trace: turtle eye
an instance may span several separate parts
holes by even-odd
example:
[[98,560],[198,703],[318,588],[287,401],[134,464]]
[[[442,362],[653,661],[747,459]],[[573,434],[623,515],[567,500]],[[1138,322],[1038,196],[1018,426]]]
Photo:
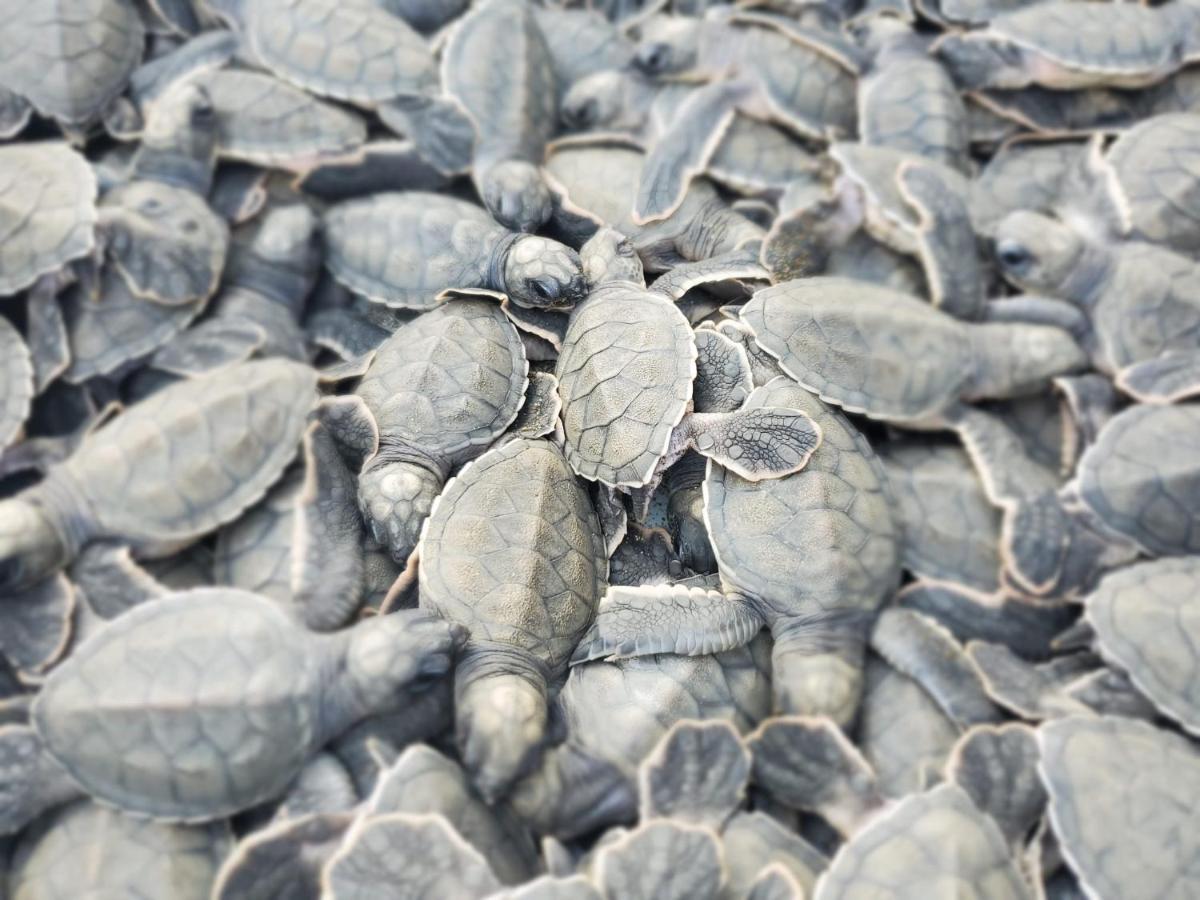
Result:
[[1026,248],[1017,242],[1009,240],[1002,240],[997,247],[997,258],[1003,268],[1008,271],[1017,274],[1028,269],[1032,262],[1032,256]]
[[598,117],[598,103],[593,97],[582,102],[564,108],[563,115],[565,124],[569,127],[578,129],[587,128],[594,124]]
[[556,285],[548,279],[535,279],[530,282],[530,287],[532,294],[542,301],[548,302],[554,302],[557,298],[558,291]]
[[669,45],[661,42],[655,42],[644,46],[638,49],[635,60],[636,66],[644,72],[650,74],[656,74],[665,71],[669,63],[670,53]]

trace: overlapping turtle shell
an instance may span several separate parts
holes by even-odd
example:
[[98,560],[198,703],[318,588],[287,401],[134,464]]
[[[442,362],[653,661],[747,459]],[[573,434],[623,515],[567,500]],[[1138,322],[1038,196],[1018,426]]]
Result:
[[688,319],[666,298],[628,285],[615,285],[598,290],[573,312],[557,364],[567,458],[574,470],[582,476],[614,486],[637,486],[647,484],[668,447],[671,435],[690,405],[697,353]]
[[520,337],[497,303],[490,300],[454,300],[424,314],[399,329],[381,347],[356,390],[376,418],[383,446],[397,442],[450,461],[473,455],[472,449],[491,442],[511,424],[521,408],[528,382],[528,363]]

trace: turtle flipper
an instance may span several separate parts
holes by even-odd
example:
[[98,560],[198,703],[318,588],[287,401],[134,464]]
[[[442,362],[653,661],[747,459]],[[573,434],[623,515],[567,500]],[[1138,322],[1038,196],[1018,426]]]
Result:
[[474,125],[458,103],[447,98],[405,98],[392,101],[379,107],[380,118],[390,127],[411,139],[424,160],[445,175],[457,175],[465,172],[470,168],[476,137]]
[[20,830],[46,810],[81,795],[82,791],[59,764],[44,749],[35,729],[25,725],[5,725],[0,728],[0,835],[12,834]]
[[697,360],[697,375],[693,388],[693,402],[695,410],[702,413],[729,413],[740,408],[753,389],[749,360],[743,347],[719,332],[708,329],[700,329],[695,332],[695,341],[698,353]]
[[747,644],[764,625],[762,616],[743,598],[703,588],[688,588],[678,584],[635,587],[610,587],[601,603],[593,626],[580,642],[572,658],[574,664],[605,658],[625,658],[663,653],[697,656],[725,651]]
[[809,416],[799,411],[778,407],[762,407],[729,413],[695,413],[685,417],[680,426],[695,449],[745,479],[754,481],[787,475],[802,470],[821,442],[821,429]]
[[27,329],[26,338],[33,371],[33,385],[36,393],[41,393],[52,382],[69,368],[71,361],[71,349],[62,310],[56,298],[59,285],[57,276],[44,276],[30,290],[27,297]]
[[320,813],[285,819],[252,832],[240,841],[218,871],[211,896],[215,900],[237,900],[248,897],[292,897],[313,896],[319,891],[320,871],[326,861],[336,850],[353,819],[349,813]]
[[332,631],[346,624],[356,611],[362,598],[364,563],[362,547],[362,524],[356,501],[356,484],[327,429],[318,421],[310,425],[303,438],[305,476],[294,519],[294,538],[292,558],[292,595],[304,610],[305,624],[315,631]]
[[21,671],[33,675],[40,674],[60,659],[72,638],[74,613],[77,603],[76,592],[66,577],[60,574],[50,577],[27,589],[7,593],[0,605],[0,657],[6,658]]
[[865,816],[884,802],[871,766],[835,723],[824,717],[787,716],[767,719],[747,740],[753,759],[753,778],[755,783],[785,805],[798,810],[818,813],[844,835],[852,834]]
[[516,418],[509,428],[508,433],[517,437],[530,438],[542,437],[553,432],[558,425],[558,417],[562,407],[562,402],[558,392],[558,382],[553,374],[542,372],[531,372],[524,403]]
[[347,834],[342,847],[325,868],[323,881],[330,895],[351,900],[391,895],[418,897],[456,896],[485,896],[500,889],[501,885],[481,854],[462,839],[442,815],[398,813],[363,819]]
[[946,781],[956,783],[968,794],[979,808],[994,819],[1012,847],[1020,847],[1044,812],[1046,792],[1036,773],[1039,755],[1034,729],[1025,723],[1006,723],[1000,726],[982,725],[973,727],[958,740],[946,767]]
[[637,799],[627,776],[613,764],[568,741],[546,752],[538,768],[515,785],[509,801],[519,816],[539,833],[554,835],[563,840],[569,840],[618,822],[631,821],[636,817]]
[[1121,370],[1117,375],[1116,384],[1122,391],[1143,403],[1173,403],[1191,398],[1200,393],[1200,352],[1168,353],[1153,360],[1136,363]]
[[721,81],[697,89],[680,107],[668,131],[658,138],[644,163],[633,212],[634,223],[646,224],[666,218],[676,211],[682,202],[692,178],[701,172],[721,142],[735,115],[737,105],[748,87],[740,82]]
[[746,896],[746,900],[802,900],[807,895],[799,882],[782,864],[774,863],[764,869],[762,873],[755,880]]
[[721,846],[715,833],[707,829],[662,820],[646,823],[599,851],[596,863],[597,878],[604,896],[635,900],[708,900],[717,896],[724,876]]
[[262,327],[252,322],[215,318],[207,321],[182,333],[156,352],[151,363],[154,368],[180,376],[189,377],[248,360],[267,342],[267,335]]
[[642,821],[661,817],[702,824],[718,831],[743,802],[750,775],[751,756],[736,730],[726,721],[680,721],[673,726],[639,767],[639,816]]
[[691,289],[705,284],[739,279],[768,280],[770,273],[758,262],[759,246],[755,244],[701,260],[680,263],[654,280],[650,286],[651,290],[677,300],[681,298]]
[[127,546],[98,542],[87,546],[70,566],[70,578],[87,599],[87,606],[104,619],[113,619],[137,605],[166,596],[170,591],[134,560],[131,551]]
[[973,321],[983,318],[987,305],[983,268],[980,262],[975,237],[965,200],[948,186],[933,165],[910,162],[902,163],[897,174],[898,186],[908,204],[916,211],[919,221],[917,243],[933,305],[956,318]]

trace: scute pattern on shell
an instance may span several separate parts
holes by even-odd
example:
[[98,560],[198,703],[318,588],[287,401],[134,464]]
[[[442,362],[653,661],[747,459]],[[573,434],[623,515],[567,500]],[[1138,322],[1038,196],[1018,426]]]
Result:
[[688,320],[665,298],[634,289],[618,296],[614,292],[626,289],[609,287],[591,297],[573,313],[556,370],[563,402],[562,416],[567,440],[566,453],[572,468],[582,476],[611,485],[645,485],[667,449],[672,431],[682,418],[691,399],[697,353]]

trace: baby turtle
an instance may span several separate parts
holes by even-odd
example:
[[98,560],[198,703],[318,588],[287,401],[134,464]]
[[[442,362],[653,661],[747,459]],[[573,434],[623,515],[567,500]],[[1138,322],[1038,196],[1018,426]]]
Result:
[[[556,367],[568,461],[580,476],[614,487],[633,488],[656,484],[662,470],[691,447],[750,479],[776,477],[802,469],[821,437],[808,416],[785,409],[768,407],[724,413],[692,413],[697,353],[693,331],[672,300],[693,284],[757,273],[757,265],[729,265],[718,260],[678,268],[647,291],[640,261],[632,245],[617,232],[606,228],[598,232],[583,249],[584,266],[593,287],[588,299],[572,312]],[[728,352],[741,353],[734,343],[726,341]]]
[[355,391],[356,415],[343,429],[342,439],[366,435],[367,452],[358,487],[361,510],[377,541],[389,550],[394,560],[402,566],[417,543],[422,523],[452,469],[479,455],[512,424],[521,408],[528,386],[528,362],[518,333],[495,302],[478,298],[447,302],[396,330],[379,348]]
[[[218,868],[233,842],[226,822],[203,825],[170,825],[131,817],[84,799],[55,811],[24,832],[16,843],[8,876],[8,889],[13,900],[34,900],[38,898],[122,896],[169,897],[185,900],[208,900]],[[79,864],[90,857],[92,864]]]
[[1052,326],[1011,323],[964,323],[916,299],[880,286],[840,278],[820,277],[787,282],[760,291],[740,310],[741,321],[751,330],[757,343],[778,360],[785,372],[828,402],[871,417],[906,422],[928,420],[943,416],[961,400],[1007,397],[1039,391],[1055,375],[1082,367],[1085,356],[1068,333]]
[[553,61],[532,6],[527,0],[489,0],[475,5],[454,26],[442,52],[442,77],[444,90],[462,105],[475,127],[476,136],[471,175],[481,200],[500,224],[516,231],[533,232],[551,216],[552,198],[539,170],[546,146],[557,125],[557,89]]
[[325,215],[326,265],[336,278],[350,288],[384,305],[425,310],[435,306],[446,289],[481,289],[506,293],[512,301],[525,307],[561,309],[570,307],[584,296],[586,288],[577,252],[543,237],[516,233],[496,224],[481,207],[443,195],[410,192],[378,194],[334,206]]
[[466,465],[435,501],[419,542],[421,606],[466,629],[470,637],[456,672],[456,729],[462,757],[485,799],[493,800],[533,767],[546,737],[549,683],[563,676],[574,647],[591,622],[606,580],[607,558],[599,523],[588,497],[558,449],[547,441],[517,438]]
[[776,708],[808,714],[828,714],[845,723],[853,719],[861,687],[864,646],[873,612],[894,588],[899,576],[900,535],[892,518],[883,469],[864,438],[842,416],[787,379],[779,378],[753,392],[743,408],[751,410],[776,405],[802,411],[815,421],[823,437],[804,470],[783,478],[750,482],[712,460],[704,485],[705,517],[721,576],[721,590],[676,586],[611,589],[601,605],[592,634],[580,644],[575,660],[663,652],[708,653],[744,644],[766,624],[774,637],[772,664]]
[[294,455],[308,413],[315,401],[316,373],[308,366],[281,360],[244,363],[201,378],[173,385],[138,403],[86,437],[68,459],[51,467],[42,483],[0,503],[0,589],[25,588],[69,563],[91,541],[113,540],[134,545],[142,554],[192,540],[237,517],[267,492]]
[[0,147],[0,231],[6,236],[0,247],[0,295],[14,294],[32,284],[41,276],[58,272],[68,263],[90,253],[95,243],[97,180],[91,168],[83,157],[65,144],[56,142],[29,142]]
[[[93,796],[136,813],[164,820],[197,821],[223,817],[281,794],[316,749],[363,717],[404,708],[407,697],[449,670],[454,632],[441,622],[409,611],[365,620],[349,630],[324,636],[306,630],[270,601],[246,592],[220,588],[187,591],[141,605],[116,619],[80,648],[46,680],[30,714],[48,752]],[[196,740],[205,722],[210,739]],[[128,744],[129,735],[143,736],[134,748]]]
[[947,34],[933,46],[962,88],[1022,88],[1033,84],[1066,91],[1094,87],[1140,88],[1158,82],[1200,55],[1200,45],[1195,38],[1197,11],[1189,2],[1171,3],[1158,7],[1116,6],[1103,18],[1092,15],[1093,9],[1065,0],[1055,0],[1000,14],[990,20],[985,28],[958,34]]
[[107,104],[123,91],[132,72],[140,64],[146,35],[135,6],[123,0],[56,0],[34,7],[17,0],[0,2],[0,16],[7,23],[0,38],[0,85],[29,104],[40,114],[57,121],[70,135],[81,135],[100,115]]
[[1088,894],[1117,897],[1143,895],[1181,900],[1200,891],[1200,836],[1193,826],[1195,805],[1200,799],[1200,757],[1193,744],[1180,736],[1137,721],[1115,716],[1080,716],[1044,724],[1037,730],[1041,759],[1039,770],[1050,796],[1049,817],[1064,856]]
[[1178,721],[1193,734],[1200,734],[1200,693],[1192,676],[1196,663],[1192,637],[1200,610],[1196,602],[1196,585],[1200,575],[1200,562],[1192,557],[1138,563],[1107,576],[1086,600],[1086,620],[1095,633],[1101,654],[1113,664],[1128,672],[1134,683],[1165,714]]

